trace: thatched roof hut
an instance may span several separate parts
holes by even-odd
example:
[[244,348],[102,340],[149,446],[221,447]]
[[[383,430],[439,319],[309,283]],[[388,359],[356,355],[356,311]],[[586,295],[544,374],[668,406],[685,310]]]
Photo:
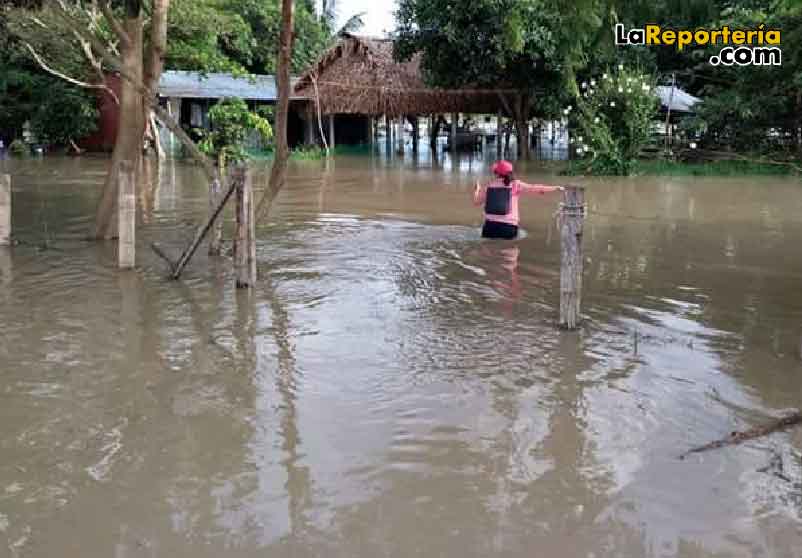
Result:
[[391,40],[370,38],[344,34],[339,42],[330,49],[310,68],[302,74],[294,88],[297,95],[309,98],[313,106],[318,103],[323,114],[404,115],[457,112],[472,113],[495,113],[502,105],[497,90],[481,89],[443,89],[428,87],[421,76],[420,53],[407,62],[400,63],[393,60],[393,44]]

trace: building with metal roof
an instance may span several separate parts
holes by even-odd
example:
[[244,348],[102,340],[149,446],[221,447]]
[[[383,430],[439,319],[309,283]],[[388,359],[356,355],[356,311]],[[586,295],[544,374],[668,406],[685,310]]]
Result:
[[[245,100],[275,102],[277,98],[277,89],[275,77],[271,75],[251,75],[237,76],[226,73],[203,73],[199,72],[167,70],[163,72],[159,84],[159,96],[166,98],[181,98],[204,99],[239,98]],[[302,100],[306,98],[293,93],[297,78],[293,78],[291,84],[291,100]]]
[[680,112],[689,113],[694,112],[694,106],[703,101],[678,87],[674,86],[672,95],[672,86],[656,86],[656,93],[660,100],[662,110],[665,111],[670,108],[671,112]]

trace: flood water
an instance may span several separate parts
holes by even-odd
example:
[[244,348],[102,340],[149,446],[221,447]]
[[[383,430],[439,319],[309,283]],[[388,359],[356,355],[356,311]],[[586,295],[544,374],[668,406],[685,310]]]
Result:
[[[164,264],[148,247],[152,240],[177,255],[206,213],[205,186],[197,169],[172,162],[152,171],[157,178],[141,192],[137,271],[117,272],[115,245],[85,242],[107,162],[99,158],[0,161],[14,181],[14,234],[21,244],[0,253],[0,556],[19,557],[644,557],[802,557],[802,428],[678,460],[680,452],[765,422],[802,406],[802,182],[776,177],[578,179],[588,188],[582,330],[576,334],[556,329],[559,291],[559,237],[554,224],[555,194],[522,200],[523,239],[509,243],[479,240],[480,213],[468,201],[474,181],[486,175],[483,163],[466,161],[452,168],[352,156],[325,167],[320,161],[292,163],[288,186],[258,233],[259,284],[252,294],[235,291],[230,259],[209,259],[202,249],[179,282],[166,281]],[[519,173],[531,182],[566,182],[535,162]]]

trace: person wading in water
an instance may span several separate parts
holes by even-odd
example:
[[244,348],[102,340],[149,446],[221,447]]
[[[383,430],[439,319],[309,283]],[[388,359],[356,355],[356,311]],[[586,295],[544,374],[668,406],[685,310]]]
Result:
[[519,220],[518,199],[521,194],[543,194],[563,190],[563,187],[534,184],[527,184],[514,178],[512,164],[504,160],[496,162],[491,169],[496,179],[483,187],[477,182],[473,196],[474,205],[479,206],[484,204],[485,220],[482,231],[482,237],[490,238],[513,239],[517,237]]

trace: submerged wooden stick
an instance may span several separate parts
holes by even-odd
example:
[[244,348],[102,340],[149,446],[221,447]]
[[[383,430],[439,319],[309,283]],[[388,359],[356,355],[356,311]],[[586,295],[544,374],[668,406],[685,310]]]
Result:
[[0,174],[0,246],[7,246],[11,244],[11,212],[12,214],[11,176],[7,174]]
[[254,288],[257,279],[256,262],[255,221],[253,198],[252,179],[251,173],[246,173],[244,180],[238,183],[236,193],[236,231],[234,249],[234,260],[237,288]]
[[765,436],[784,429],[802,424],[802,412],[796,412],[771,422],[765,425],[756,427],[745,431],[739,432],[735,431],[725,438],[713,441],[707,444],[690,449],[679,456],[679,459],[683,460],[689,455],[723,447],[742,443],[746,441]]
[[580,315],[583,264],[582,243],[584,212],[584,188],[575,186],[566,186],[563,192],[563,201],[560,209],[561,249],[560,302],[560,313],[559,322],[560,326],[570,330],[577,329]]
[[133,166],[129,161],[123,161],[120,166],[119,174],[118,205],[119,212],[118,219],[118,268],[123,269],[132,269],[135,265],[136,223],[136,181]]
[[244,180],[244,168],[236,168],[231,170],[230,179],[230,183],[228,188],[220,199],[204,225],[198,229],[192,242],[179,259],[171,275],[171,279],[178,279],[186,266],[222,211],[224,207],[239,183]]

